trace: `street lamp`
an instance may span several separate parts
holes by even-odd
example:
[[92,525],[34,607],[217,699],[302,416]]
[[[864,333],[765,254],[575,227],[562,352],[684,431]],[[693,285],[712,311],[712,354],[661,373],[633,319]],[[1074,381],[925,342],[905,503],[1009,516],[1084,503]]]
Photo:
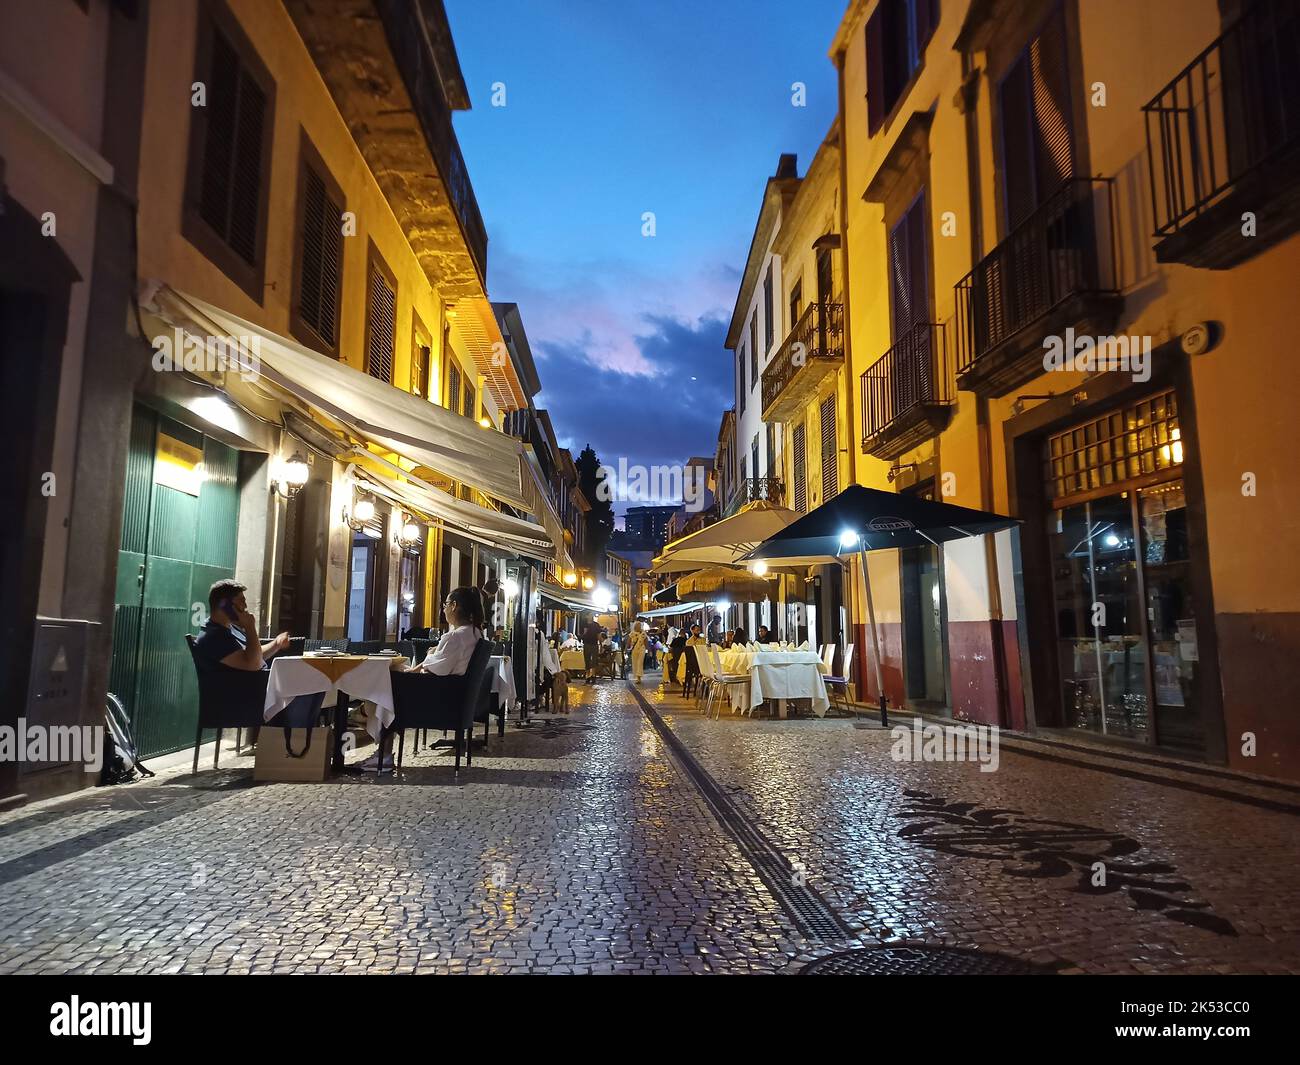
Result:
[[293,499],[307,482],[309,475],[308,463],[301,451],[296,450],[290,458],[281,463],[274,480],[275,490],[286,499]]
[[345,507],[343,513],[343,521],[356,532],[364,531],[367,525],[375,518],[376,509],[373,501],[368,496],[363,496],[352,505],[351,512]]
[[405,516],[405,521],[399,533],[395,538],[401,548],[409,550],[419,547],[422,541],[422,531],[421,526],[408,516]]

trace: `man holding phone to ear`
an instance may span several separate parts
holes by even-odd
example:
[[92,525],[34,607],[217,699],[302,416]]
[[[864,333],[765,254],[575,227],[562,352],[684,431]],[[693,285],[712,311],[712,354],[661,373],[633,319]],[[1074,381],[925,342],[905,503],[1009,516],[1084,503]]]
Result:
[[[232,579],[222,579],[212,584],[209,594],[210,615],[194,643],[199,668],[209,671],[228,669],[256,671],[270,668],[265,658],[289,647],[289,633],[283,632],[264,645],[257,637],[257,621],[248,610],[245,594],[246,586]],[[305,727],[315,722],[326,696],[322,694],[297,696],[281,711],[280,719],[297,727]],[[255,744],[258,730],[252,729],[249,742]]]

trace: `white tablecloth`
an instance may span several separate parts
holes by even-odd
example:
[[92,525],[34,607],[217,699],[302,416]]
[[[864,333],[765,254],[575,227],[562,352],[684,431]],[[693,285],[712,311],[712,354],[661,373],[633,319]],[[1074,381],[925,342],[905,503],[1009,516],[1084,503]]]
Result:
[[512,665],[509,656],[492,656],[492,691],[498,695],[500,705],[503,711],[507,711],[515,705],[517,698]]
[[[390,724],[394,717],[393,699],[390,674],[393,667],[393,657],[377,656],[356,660],[334,680],[314,666],[310,658],[279,656],[272,660],[264,709],[264,720],[269,721],[297,696],[324,692],[327,704],[342,689],[349,697],[374,702],[379,712],[368,721],[368,729],[378,740],[378,730]],[[346,663],[334,663],[336,668]]]
[[766,699],[773,699],[783,703],[790,699],[810,699],[815,713],[824,717],[830,705],[823,677],[825,666],[814,651],[761,651],[733,650],[722,654],[722,666],[725,673],[747,675],[751,678],[748,688],[738,684],[728,686],[733,709],[747,712]]

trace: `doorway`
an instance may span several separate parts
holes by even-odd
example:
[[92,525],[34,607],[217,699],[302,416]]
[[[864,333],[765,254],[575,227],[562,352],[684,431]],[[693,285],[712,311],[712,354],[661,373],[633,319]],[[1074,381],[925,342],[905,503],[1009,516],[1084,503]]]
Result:
[[939,549],[933,546],[907,548],[900,552],[905,675],[905,694],[909,703],[937,707],[946,705],[941,573],[942,559]]

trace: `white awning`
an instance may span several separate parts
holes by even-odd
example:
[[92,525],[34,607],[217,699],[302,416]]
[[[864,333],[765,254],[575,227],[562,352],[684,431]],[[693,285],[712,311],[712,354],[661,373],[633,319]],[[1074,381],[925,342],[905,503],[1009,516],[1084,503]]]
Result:
[[555,550],[543,526],[458,499],[432,486],[426,485],[401,468],[363,449],[356,449],[357,461],[345,471],[345,476],[443,527],[502,550],[544,561],[553,561]]
[[669,616],[703,610],[706,605],[702,602],[684,602],[647,611],[638,612],[637,616],[643,618],[652,618],[664,616]]
[[258,338],[258,374],[336,422],[350,428],[373,443],[520,509],[531,510],[529,494],[524,491],[523,444],[512,437],[480,427],[476,421],[409,393],[192,296],[161,285],[152,296],[152,309],[169,323],[198,337]]

